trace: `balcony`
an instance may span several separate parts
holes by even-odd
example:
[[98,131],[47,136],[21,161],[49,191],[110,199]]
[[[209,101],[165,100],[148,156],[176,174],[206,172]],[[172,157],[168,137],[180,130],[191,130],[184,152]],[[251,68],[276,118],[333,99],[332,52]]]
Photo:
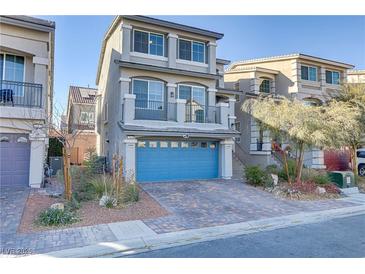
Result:
[[143,100],[135,100],[135,119],[140,120],[151,120],[172,121],[176,121],[176,103],[168,103],[159,101]]
[[187,103],[185,107],[185,122],[204,123],[220,123],[220,108],[213,106],[206,106],[198,104],[194,102],[190,103]]
[[0,80],[0,104],[8,106],[17,106],[31,108],[42,108],[42,85],[38,84],[23,82],[12,81],[6,80]]

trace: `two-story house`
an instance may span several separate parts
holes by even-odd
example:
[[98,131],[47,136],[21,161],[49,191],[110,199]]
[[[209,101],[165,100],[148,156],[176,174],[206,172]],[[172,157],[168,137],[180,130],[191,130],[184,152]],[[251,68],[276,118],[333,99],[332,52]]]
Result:
[[353,83],[355,84],[360,83],[364,83],[365,85],[365,70],[348,70],[347,73],[347,82],[349,83]]
[[[238,157],[246,164],[258,164],[264,166],[275,163],[272,153],[272,141],[269,132],[262,130],[257,121],[251,116],[241,111],[241,107],[243,102],[246,98],[258,96],[260,94],[274,94],[297,99],[308,105],[317,105],[324,102],[334,93],[340,89],[340,84],[346,80],[347,70],[354,67],[352,65],[303,54],[291,54],[289,55],[277,56],[257,59],[240,61],[232,63],[225,73],[224,80],[226,86],[244,91],[236,105],[237,127],[241,132],[241,137],[236,139],[235,150]],[[314,148],[305,153],[305,164],[310,167],[315,168],[325,168],[323,151]],[[282,141],[276,139],[277,143],[281,143]]]
[[223,88],[223,67],[230,62],[216,58],[217,40],[222,38],[224,34],[144,16],[117,16],[107,31],[102,44],[96,82],[98,89],[97,117],[98,151],[100,155],[105,155],[109,162],[114,154],[123,156],[125,175],[136,176],[137,181],[159,181],[222,178],[232,178],[232,154],[233,136],[238,133],[232,128],[234,124],[234,91]]
[[87,87],[69,86],[68,101],[66,118],[67,124],[67,130],[68,134],[73,134],[74,138],[74,144],[72,148],[70,160],[71,164],[80,165],[89,157],[91,151],[96,149],[95,117],[96,105],[96,99],[97,89]]
[[26,16],[0,16],[0,136],[0,186],[12,187],[27,186],[40,187],[43,180],[43,165],[47,151],[49,126],[51,121],[52,111],[53,85],[54,50],[55,23],[48,21]]

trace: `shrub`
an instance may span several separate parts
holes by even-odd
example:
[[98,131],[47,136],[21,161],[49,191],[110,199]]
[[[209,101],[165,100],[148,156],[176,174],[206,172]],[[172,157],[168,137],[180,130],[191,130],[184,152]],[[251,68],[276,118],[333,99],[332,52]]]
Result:
[[139,189],[136,183],[129,183],[125,185],[122,194],[122,202],[126,203],[137,202],[139,199]]
[[105,161],[105,157],[97,156],[97,154],[95,153],[91,153],[89,160],[84,161],[84,164],[86,168],[86,172],[90,175],[97,174],[102,174],[105,170],[106,167],[104,166],[106,165]]
[[38,219],[38,223],[45,226],[54,226],[70,224],[78,221],[78,219],[75,212],[71,211],[66,208],[64,209],[66,210],[48,208],[40,213]]
[[265,186],[266,183],[271,180],[267,173],[258,166],[248,166],[246,167],[245,168],[245,176],[248,183],[255,186]]
[[97,197],[97,198],[101,198],[104,194],[112,193],[113,191],[113,178],[110,176],[104,175],[100,175],[102,176],[97,176],[91,179],[89,183],[94,194],[95,193]]
[[79,202],[76,198],[74,194],[73,193],[71,200],[72,201],[68,201],[65,207],[66,207],[66,209],[70,211],[74,211],[78,209],[80,209],[81,206]]
[[[288,159],[288,164],[289,176],[293,179],[295,178],[296,162],[293,160],[292,159]],[[286,172],[284,164],[283,167],[278,173],[278,177],[283,180],[286,181],[288,181],[287,173]]]
[[277,165],[273,164],[272,165],[268,165],[265,169],[266,172],[270,174],[274,174],[278,175],[279,173],[279,169]]
[[316,183],[318,185],[325,185],[331,183],[330,177],[328,175],[325,171],[321,171],[313,169],[305,168],[302,172],[302,181],[312,181]]

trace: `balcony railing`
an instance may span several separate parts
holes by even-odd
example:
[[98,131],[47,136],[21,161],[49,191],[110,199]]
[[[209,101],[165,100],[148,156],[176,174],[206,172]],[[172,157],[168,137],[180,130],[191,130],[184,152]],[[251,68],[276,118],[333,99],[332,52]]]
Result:
[[135,103],[135,119],[140,120],[151,120],[176,121],[176,112],[177,108],[176,107],[176,103],[168,103],[160,101],[142,100],[136,100]]
[[33,108],[42,108],[42,85],[38,84],[23,82],[12,81],[6,80],[0,80],[0,102],[2,105],[19,106]]
[[198,104],[194,102],[195,103],[188,103],[185,108],[186,122],[205,123],[220,123],[220,108],[213,106],[206,106]]

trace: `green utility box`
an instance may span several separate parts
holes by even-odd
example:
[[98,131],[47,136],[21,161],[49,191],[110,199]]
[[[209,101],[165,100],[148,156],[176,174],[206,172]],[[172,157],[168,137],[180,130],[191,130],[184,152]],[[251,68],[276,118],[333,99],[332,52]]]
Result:
[[346,188],[355,187],[355,180],[353,172],[349,171],[332,171],[328,173],[328,174],[332,182],[336,184],[339,188]]

